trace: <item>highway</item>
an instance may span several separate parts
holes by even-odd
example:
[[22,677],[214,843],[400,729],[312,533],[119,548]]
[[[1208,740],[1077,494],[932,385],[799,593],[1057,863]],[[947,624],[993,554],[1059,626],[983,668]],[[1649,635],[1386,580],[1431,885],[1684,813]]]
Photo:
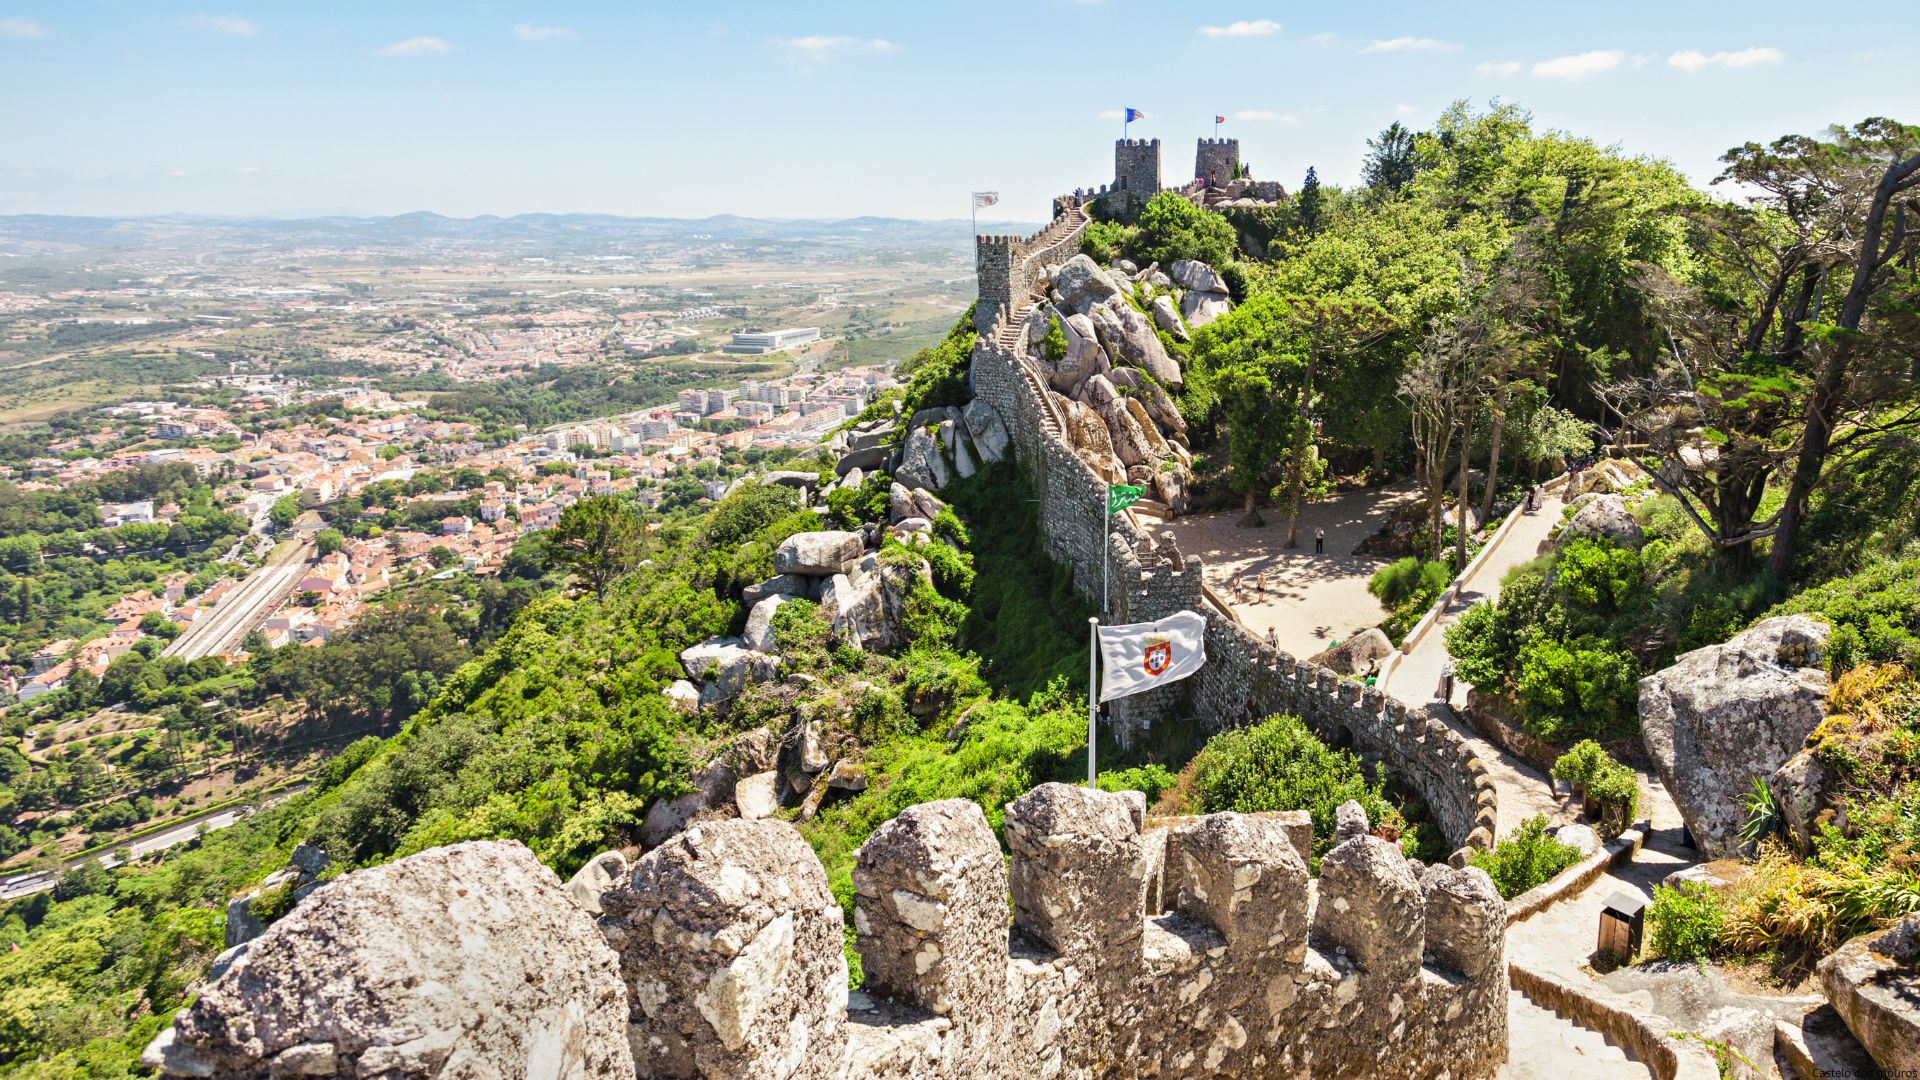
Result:
[[[60,873],[84,862],[96,859],[102,866],[110,869],[119,864],[116,852],[124,847],[136,858],[192,840],[200,834],[202,825],[209,832],[228,827],[256,812],[260,807],[250,802],[215,811],[196,815],[93,856],[76,856],[63,860],[59,870],[37,870],[14,874],[0,879],[0,903],[54,888]],[[309,786],[305,780],[274,792],[262,805],[271,806],[304,791]]]
[[234,590],[216,604],[209,614],[195,622],[163,650],[163,655],[191,660],[232,650],[244,640],[248,632],[259,626],[271,609],[289,593],[302,577],[314,555],[315,546],[311,536],[302,532],[289,548],[253,572]]

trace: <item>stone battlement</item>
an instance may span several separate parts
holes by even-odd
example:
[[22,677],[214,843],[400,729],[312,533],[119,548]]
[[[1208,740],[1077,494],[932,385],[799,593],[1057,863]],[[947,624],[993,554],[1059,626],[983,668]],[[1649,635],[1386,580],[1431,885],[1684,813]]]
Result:
[[605,897],[602,924],[629,984],[635,1064],[641,1076],[839,1078],[1140,1077],[1315,1075],[1365,1077],[1489,1076],[1505,1053],[1504,904],[1483,873],[1406,863],[1395,846],[1357,831],[1329,852],[1313,880],[1286,821],[1222,813],[1143,832],[1141,797],[1048,783],[1006,807],[1007,862],[978,804],[954,799],[911,807],[876,831],[856,856],[856,920],[866,991],[847,998],[839,922],[823,870],[795,831],[782,823],[733,821],[701,826],[647,855]]
[[646,1077],[721,1080],[989,1080],[1302,1076],[1367,1078],[1490,1077],[1506,1055],[1506,905],[1482,870],[1422,866],[1367,832],[1358,804],[1342,806],[1336,843],[1309,877],[1310,824],[1297,815],[1219,814],[1144,827],[1142,796],[1045,783],[1005,807],[1006,858],[978,803],[960,798],[912,806],[876,830],[857,853],[852,877],[863,992],[849,993],[842,913],[820,862],[796,829],[783,821],[733,819],[694,826],[610,876],[591,907],[516,841],[467,842],[339,877],[218,964],[203,992],[148,1046],[145,1062],[171,1075],[237,1077]]

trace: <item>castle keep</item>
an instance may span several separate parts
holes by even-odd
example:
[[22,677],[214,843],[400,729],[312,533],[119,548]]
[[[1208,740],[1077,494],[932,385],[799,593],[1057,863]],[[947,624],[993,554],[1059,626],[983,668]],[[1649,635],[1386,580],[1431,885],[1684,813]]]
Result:
[[1212,139],[1204,138],[1197,142],[1194,176],[1216,187],[1222,186],[1237,177],[1240,165],[1239,143],[1237,138]]

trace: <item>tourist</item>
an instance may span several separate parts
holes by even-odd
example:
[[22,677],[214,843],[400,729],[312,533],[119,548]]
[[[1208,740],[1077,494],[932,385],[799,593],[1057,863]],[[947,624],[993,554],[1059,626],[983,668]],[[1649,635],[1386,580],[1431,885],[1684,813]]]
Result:
[[1266,639],[1270,649],[1278,650],[1277,628],[1270,627],[1267,632]]
[[1455,668],[1453,660],[1449,657],[1443,664],[1441,671],[1438,692],[1439,698],[1450,706],[1454,688],[1455,676]]
[[1324,554],[1325,550],[1324,546],[1325,542],[1325,531],[1323,527],[1316,526],[1314,531],[1315,543],[1315,550],[1316,554]]
[[1540,484],[1536,483],[1529,488],[1526,510],[1530,513],[1536,511],[1539,507],[1542,490]]

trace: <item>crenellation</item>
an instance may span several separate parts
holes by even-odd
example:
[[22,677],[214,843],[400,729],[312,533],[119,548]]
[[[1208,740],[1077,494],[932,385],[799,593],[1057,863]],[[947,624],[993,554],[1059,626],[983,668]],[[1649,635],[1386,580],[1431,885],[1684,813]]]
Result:
[[1006,805],[1004,835],[1012,856],[1009,874],[1015,928],[1089,972],[1125,974],[1139,965],[1140,911],[1137,900],[1144,894],[1148,866],[1138,824],[1128,801],[1112,793],[1053,782],[1039,786]]
[[1420,882],[1393,843],[1363,833],[1333,847],[1321,860],[1313,931],[1316,940],[1345,952],[1362,973],[1394,980],[1410,979],[1424,959],[1424,899]]

